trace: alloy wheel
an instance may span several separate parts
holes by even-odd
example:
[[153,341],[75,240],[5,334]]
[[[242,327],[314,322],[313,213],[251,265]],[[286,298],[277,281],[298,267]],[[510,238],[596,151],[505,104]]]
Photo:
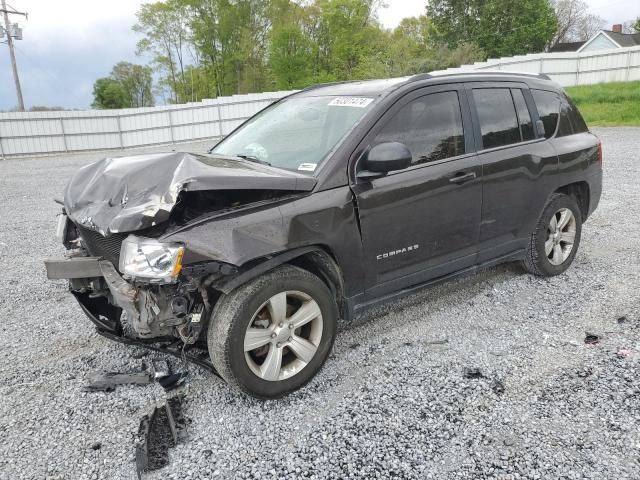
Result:
[[245,359],[252,372],[259,377],[268,381],[278,381],[287,379],[299,373],[314,357],[322,339],[323,321],[319,305],[312,297],[300,291],[285,291],[273,296],[257,309],[245,333],[244,344]]
[[576,220],[572,211],[567,208],[561,208],[552,216],[547,229],[547,239],[545,242],[545,253],[550,263],[556,266],[560,265],[568,259],[573,249],[576,235]]

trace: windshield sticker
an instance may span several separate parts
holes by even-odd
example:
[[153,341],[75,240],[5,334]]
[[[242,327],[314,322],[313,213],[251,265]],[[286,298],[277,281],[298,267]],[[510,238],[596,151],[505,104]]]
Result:
[[330,102],[328,106],[340,106],[349,107],[364,108],[374,101],[372,98],[360,97],[337,97]]
[[300,164],[297,170],[300,171],[308,171],[313,172],[317,168],[317,164],[315,163],[302,163],[304,164]]

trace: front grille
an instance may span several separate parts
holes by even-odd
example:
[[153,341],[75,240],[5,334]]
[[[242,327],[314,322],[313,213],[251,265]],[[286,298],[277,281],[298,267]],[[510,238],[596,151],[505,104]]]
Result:
[[93,256],[103,257],[111,262],[117,269],[119,265],[119,259],[122,242],[129,234],[116,233],[106,237],[95,231],[77,225],[78,232],[88,252]]

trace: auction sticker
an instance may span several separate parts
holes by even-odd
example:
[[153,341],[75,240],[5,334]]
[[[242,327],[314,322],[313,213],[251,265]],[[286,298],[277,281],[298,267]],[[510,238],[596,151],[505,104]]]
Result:
[[360,97],[337,97],[330,102],[328,106],[340,106],[349,107],[364,108],[374,101],[372,98]]
[[316,170],[317,164],[315,163],[303,163],[299,165],[297,169],[299,171],[308,171],[312,172]]

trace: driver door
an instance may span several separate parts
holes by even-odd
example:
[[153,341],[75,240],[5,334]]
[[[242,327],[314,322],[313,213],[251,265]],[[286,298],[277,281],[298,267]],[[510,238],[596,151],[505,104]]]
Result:
[[352,189],[357,202],[367,269],[367,297],[378,297],[474,265],[476,260],[482,205],[482,168],[474,151],[470,114],[464,91],[459,84],[417,90],[403,97],[387,112],[364,140],[364,145],[370,147],[387,142],[400,142],[406,145],[412,153],[412,166],[375,178],[358,178],[358,172],[367,168],[362,158],[356,165]]

